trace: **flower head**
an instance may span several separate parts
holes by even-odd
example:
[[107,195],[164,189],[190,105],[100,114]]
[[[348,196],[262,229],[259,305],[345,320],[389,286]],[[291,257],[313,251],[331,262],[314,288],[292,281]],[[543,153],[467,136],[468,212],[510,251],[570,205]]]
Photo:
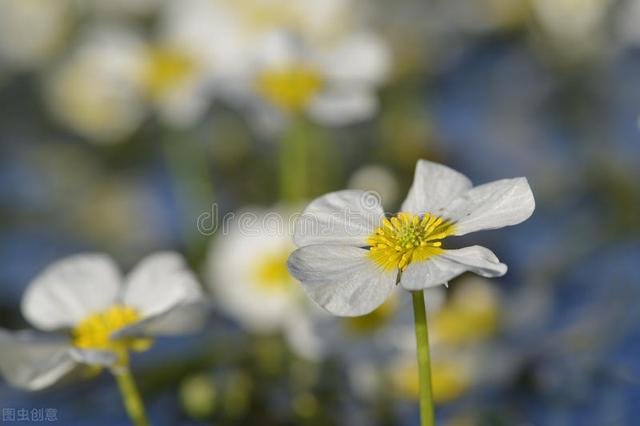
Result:
[[294,278],[289,273],[286,266],[287,258],[295,248],[291,241],[291,230],[287,219],[291,216],[283,209],[277,210],[267,210],[255,209],[238,212],[235,219],[229,224],[228,232],[222,233],[215,241],[210,254],[207,283],[221,310],[235,320],[247,331],[262,335],[282,332],[292,349],[299,355],[312,360],[320,356],[320,344],[313,330],[312,318],[314,310],[320,311],[310,304]]
[[26,331],[15,333],[0,329],[0,339],[3,349],[0,359],[0,369],[10,383],[28,389],[39,389],[50,385],[82,364],[111,367],[127,366],[130,351],[143,351],[151,347],[154,335],[175,334],[191,331],[200,325],[205,310],[201,290],[194,276],[187,268],[181,256],[175,253],[165,252],[148,256],[123,280],[115,263],[107,256],[100,254],[82,254],[63,259],[49,266],[27,288],[22,304],[23,316],[35,327],[51,334]]
[[467,270],[488,278],[504,275],[507,269],[489,249],[479,246],[451,249],[444,248],[446,238],[481,230],[494,229],[519,223],[527,219],[534,210],[535,202],[526,178],[504,179],[474,187],[465,176],[445,166],[420,159],[417,165],[414,181],[399,213],[386,219],[378,199],[363,191],[348,190],[331,193],[312,201],[296,225],[294,241],[299,248],[289,257],[288,266],[293,276],[300,280],[307,294],[317,303],[331,313],[342,316],[356,316],[369,313],[384,302],[397,283],[407,290],[418,290],[443,284]]

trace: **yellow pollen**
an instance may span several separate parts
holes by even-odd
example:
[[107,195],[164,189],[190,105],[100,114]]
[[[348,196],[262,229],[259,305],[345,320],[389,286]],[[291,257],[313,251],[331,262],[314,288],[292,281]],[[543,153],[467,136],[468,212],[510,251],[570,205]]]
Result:
[[285,291],[295,287],[295,281],[289,273],[286,266],[286,262],[290,252],[289,250],[284,250],[279,253],[272,253],[263,257],[256,264],[253,270],[253,276],[255,281],[260,288],[269,291]]
[[175,50],[158,48],[150,51],[149,56],[149,60],[145,72],[145,83],[148,94],[153,98],[157,98],[163,96],[169,91],[181,85],[196,68],[194,61],[183,53]]
[[286,111],[296,113],[301,111],[305,108],[316,93],[321,89],[322,83],[320,75],[312,68],[302,65],[287,67],[265,71],[259,77],[257,83],[257,89],[267,100]]
[[441,240],[455,233],[453,223],[427,212],[421,219],[418,215],[402,212],[389,219],[384,219],[381,226],[376,229],[369,237],[367,241],[370,247],[369,257],[385,270],[398,269],[404,271],[410,263],[424,261],[435,255],[443,252]]
[[72,331],[73,345],[78,348],[82,349],[112,351],[118,353],[121,362],[127,362],[127,350],[142,351],[147,350],[154,340],[150,338],[129,337],[118,339],[112,339],[112,334],[126,327],[134,324],[141,320],[140,316],[136,310],[130,307],[122,305],[114,305],[104,311],[92,314],[80,321]]

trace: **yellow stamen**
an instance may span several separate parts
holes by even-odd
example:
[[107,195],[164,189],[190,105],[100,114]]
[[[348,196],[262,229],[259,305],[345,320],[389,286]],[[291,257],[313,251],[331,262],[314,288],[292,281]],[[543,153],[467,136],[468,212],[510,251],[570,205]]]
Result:
[[381,226],[372,233],[367,240],[370,247],[369,257],[380,266],[386,270],[396,269],[405,270],[410,263],[424,261],[433,256],[443,252],[441,239],[448,237],[454,233],[454,224],[428,212],[421,219],[418,215],[402,212],[389,219],[384,219]]
[[290,252],[289,250],[282,250],[282,252],[269,254],[260,259],[253,270],[253,276],[255,281],[262,290],[275,291],[287,291],[295,287],[296,283],[289,273],[286,266],[286,262]]
[[149,60],[145,72],[145,83],[147,91],[150,97],[155,98],[161,97],[171,90],[179,86],[193,73],[196,68],[195,61],[183,53],[176,50],[166,49],[152,49],[149,54]]
[[308,104],[315,94],[321,89],[322,81],[318,72],[311,68],[303,65],[299,65],[264,71],[257,81],[257,88],[260,93],[272,103],[286,111],[296,113],[302,111]]
[[118,339],[112,339],[112,334],[124,328],[140,321],[140,316],[136,310],[128,306],[120,305],[114,305],[104,311],[92,314],[81,321],[78,324],[72,331],[73,345],[78,348],[91,350],[110,351],[116,352],[119,356],[119,362],[126,364],[128,350],[141,351],[147,350],[151,346],[153,339],[149,338],[129,337]]

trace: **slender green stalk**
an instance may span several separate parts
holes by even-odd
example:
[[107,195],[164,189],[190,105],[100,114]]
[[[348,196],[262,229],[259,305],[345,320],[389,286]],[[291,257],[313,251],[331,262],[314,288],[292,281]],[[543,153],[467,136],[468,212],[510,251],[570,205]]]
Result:
[[142,400],[134,381],[130,371],[128,367],[120,366],[116,369],[113,369],[112,372],[117,382],[124,405],[129,416],[132,422],[135,426],[149,426],[150,424],[147,418]]
[[420,398],[419,402],[420,410],[421,426],[435,426],[432,390],[428,330],[423,290],[412,292],[415,326],[417,345],[417,354],[419,374]]
[[296,117],[285,132],[280,141],[280,183],[281,199],[288,202],[297,202],[308,196],[309,177],[308,173],[309,169],[309,127],[303,117]]
[[182,227],[184,243],[189,258],[193,261],[199,260],[205,252],[208,238],[200,233],[197,224],[198,217],[203,213],[212,213],[214,198],[214,189],[204,145],[195,132],[174,130],[176,129],[164,128],[162,136],[166,162],[171,176],[173,189],[182,220]]

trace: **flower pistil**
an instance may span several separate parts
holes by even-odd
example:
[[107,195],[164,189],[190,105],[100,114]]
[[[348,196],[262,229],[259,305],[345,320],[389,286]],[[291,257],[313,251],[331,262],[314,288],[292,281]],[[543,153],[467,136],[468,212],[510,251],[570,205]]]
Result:
[[112,338],[112,334],[126,327],[137,323],[141,318],[139,314],[134,308],[123,305],[114,305],[104,311],[95,313],[88,316],[77,324],[72,330],[73,344],[76,348],[91,350],[112,351],[118,354],[121,362],[127,362],[127,350],[142,351],[147,350],[153,342],[153,338],[141,338],[137,337],[116,339]]
[[375,229],[367,241],[370,247],[369,257],[377,264],[386,270],[397,269],[404,271],[411,262],[424,261],[443,252],[441,240],[454,233],[454,224],[436,215],[427,212],[422,218],[418,215],[402,212],[389,219],[385,218],[381,226]]

